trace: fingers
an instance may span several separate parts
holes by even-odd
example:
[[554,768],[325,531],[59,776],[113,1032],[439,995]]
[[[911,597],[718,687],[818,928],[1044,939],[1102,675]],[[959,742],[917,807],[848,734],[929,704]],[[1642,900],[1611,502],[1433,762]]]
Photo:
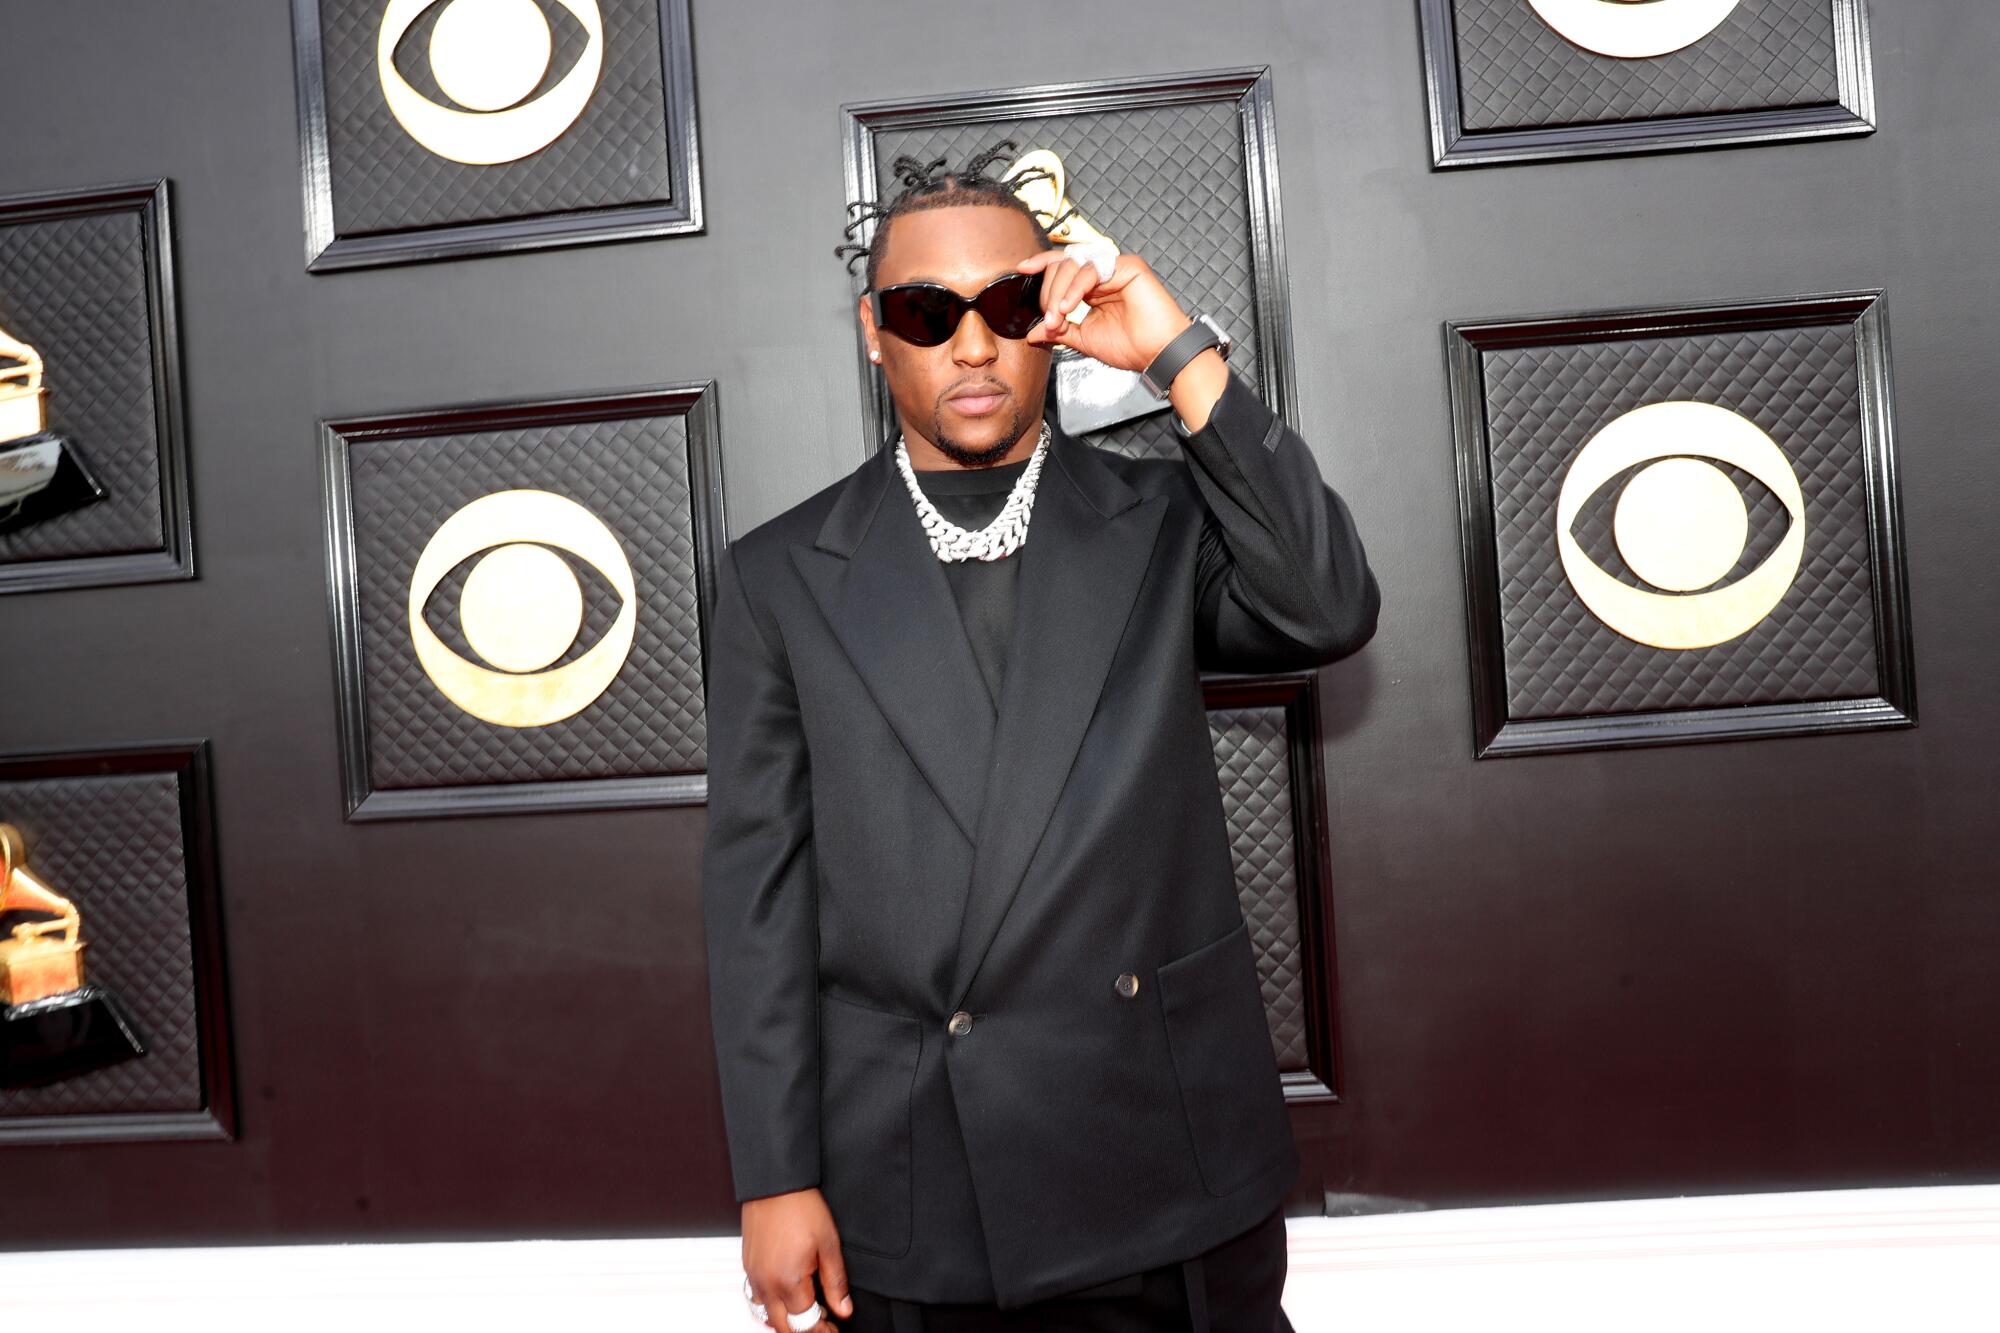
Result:
[[1080,267],[1075,260],[1057,258],[1044,267],[1040,295],[1040,302],[1045,315],[1043,327],[1054,327],[1047,317],[1055,309],[1057,300],[1064,290],[1069,279]]
[[1046,250],[1039,250],[1017,263],[1017,270],[1023,272],[1033,272],[1066,261],[1066,248],[1058,245]]
[[753,1300],[765,1307],[764,1325],[777,1333],[791,1333],[791,1326],[787,1318],[788,1313],[801,1313],[811,1310],[816,1301],[809,1272],[804,1278],[786,1280],[768,1276],[761,1281],[753,1277],[751,1281]]
[[[782,1311],[782,1302],[774,1298],[775,1285],[752,1277],[750,1281],[753,1303],[764,1308],[764,1326],[783,1333],[789,1333]],[[756,1312],[753,1308],[752,1312],[753,1318]]]
[[1058,317],[1054,309],[1056,302],[1065,289],[1068,277],[1078,269],[1077,261],[1064,259],[1060,251],[1043,251],[1022,262],[1024,267],[1034,260],[1034,268],[1043,270],[1044,274],[1039,300],[1043,316],[1028,333],[1027,340],[1031,345],[1045,346],[1054,343]]
[[[1044,273],[1040,301],[1044,317],[1027,333],[1026,342],[1039,347],[1065,346],[1085,350],[1075,339],[1084,332],[1081,320],[1074,317],[1082,306],[1086,312],[1123,301],[1125,291],[1151,271],[1143,257],[1130,253],[1114,256],[1111,276],[1102,278],[1096,264],[1058,249],[1036,252],[1016,264],[1021,271]],[[1102,339],[1093,334],[1086,337],[1100,351],[1106,350]]]
[[797,1279],[780,1285],[781,1304],[768,1304],[772,1327],[785,1333],[790,1333],[791,1326],[786,1317],[787,1313],[802,1314],[811,1310],[817,1301],[810,1272]]
[[819,1253],[819,1273],[820,1283],[831,1313],[840,1318],[850,1317],[853,1312],[853,1304],[849,1292],[843,1257],[836,1237],[828,1236],[822,1240]]
[[1131,283],[1141,267],[1138,259],[1119,256],[1113,259],[1111,273],[1106,277],[1090,259],[1068,259],[1048,267],[1043,286],[1044,326],[1053,339],[1069,333],[1077,321],[1072,318],[1080,306],[1090,307],[1102,303]]
[[1075,265],[1074,269],[1060,269],[1057,284],[1058,293],[1050,308],[1061,318],[1062,322],[1054,326],[1058,332],[1066,330],[1068,317],[1085,298],[1102,285],[1103,281],[1096,266],[1088,262]]
[[757,1315],[759,1306],[764,1311],[764,1326],[779,1329],[783,1327],[782,1323],[773,1323],[774,1319],[782,1321],[782,1315],[773,1312],[773,1307],[778,1303],[773,1301],[771,1296],[772,1286],[754,1276],[748,1276],[748,1283],[752,1305],[750,1312],[753,1318]]
[[1044,278],[1041,290],[1041,304],[1045,317],[1030,334],[1031,341],[1048,342],[1069,331],[1070,323],[1068,317],[1081,299],[1098,285],[1098,272],[1094,265],[1071,259],[1056,259],[1044,266]]
[[1041,291],[1041,303],[1045,312],[1056,308],[1064,317],[1094,287],[1107,280],[1113,288],[1119,285],[1115,269],[1112,280],[1101,279],[1097,265],[1084,258],[1067,254],[1060,249],[1040,251],[1021,261],[1016,267],[1023,272],[1043,271],[1044,275]]

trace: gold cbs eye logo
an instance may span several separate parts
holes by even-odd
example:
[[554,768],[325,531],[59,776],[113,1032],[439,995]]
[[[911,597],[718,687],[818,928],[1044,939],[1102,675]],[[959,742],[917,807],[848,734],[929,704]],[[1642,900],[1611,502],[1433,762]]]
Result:
[[1577,45],[1600,54],[1629,59],[1654,58],[1693,44],[1718,28],[1738,4],[1740,0],[1528,0],[1535,12],[1555,32]]
[[[1668,401],[1637,408],[1607,423],[1589,439],[1568,466],[1559,492],[1555,517],[1557,546],[1564,571],[1581,601],[1608,626],[1629,638],[1660,648],[1687,649],[1714,646],[1745,633],[1775,609],[1790,588],[1802,561],[1807,519],[1800,485],[1781,447],[1752,422],[1727,408],[1696,401]],[[1761,481],[1783,504],[1791,520],[1785,536],[1756,569],[1728,587],[1700,592],[1737,566],[1747,543],[1748,513],[1738,486],[1720,468],[1687,455],[1698,454],[1737,466]],[[1622,559],[1641,578],[1676,595],[1649,592],[1614,579],[1585,554],[1571,532],[1583,503],[1613,477],[1639,464],[1650,464],[1623,484],[1614,514],[1614,533]]]
[[[466,712],[496,725],[521,728],[544,725],[569,717],[595,701],[623,668],[635,638],[637,599],[633,570],[613,531],[581,504],[552,492],[524,489],[490,493],[463,506],[440,525],[417,560],[411,577],[407,610],[409,630],[419,664],[439,690]],[[574,644],[583,621],[583,593],[574,571],[548,547],[564,547],[596,568],[620,595],[622,605],[612,625],[596,645],[559,669],[545,670]],[[469,574],[460,598],[460,624],[471,647],[498,671],[469,661],[444,644],[426,622],[422,611],[432,591],[462,560],[484,551]]]
[[378,33],[376,65],[382,91],[392,115],[417,142],[440,156],[468,164],[487,165],[520,159],[547,147],[579,118],[601,77],[606,39],[598,0],[550,0],[575,18],[586,34],[586,49],[573,67],[553,86],[530,102],[520,102],[539,85],[548,70],[554,44],[547,14],[536,0],[446,0],[430,33],[428,63],[440,89],[460,106],[447,108],[418,92],[396,68],[394,55],[402,36],[439,0],[388,0]]

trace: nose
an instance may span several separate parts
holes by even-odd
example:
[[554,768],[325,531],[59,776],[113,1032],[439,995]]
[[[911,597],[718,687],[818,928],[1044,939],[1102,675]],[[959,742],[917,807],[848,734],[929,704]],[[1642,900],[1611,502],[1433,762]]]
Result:
[[955,363],[967,366],[978,366],[990,363],[997,358],[997,339],[977,310],[970,310],[963,315],[951,341],[951,352]]

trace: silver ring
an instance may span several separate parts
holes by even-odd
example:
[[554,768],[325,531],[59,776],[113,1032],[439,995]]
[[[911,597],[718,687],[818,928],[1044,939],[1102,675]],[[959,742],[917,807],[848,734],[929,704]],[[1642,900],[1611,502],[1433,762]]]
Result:
[[787,1312],[786,1318],[789,1328],[795,1332],[816,1327],[820,1323],[823,1313],[821,1305],[815,1300],[810,1310],[795,1313]]

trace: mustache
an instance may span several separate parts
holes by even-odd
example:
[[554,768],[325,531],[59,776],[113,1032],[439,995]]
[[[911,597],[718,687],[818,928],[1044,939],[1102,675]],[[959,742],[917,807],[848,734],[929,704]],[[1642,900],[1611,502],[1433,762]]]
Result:
[[1010,386],[999,380],[987,379],[988,380],[971,381],[950,387],[937,399],[941,404],[957,397],[994,394],[1003,394],[1011,392]]

